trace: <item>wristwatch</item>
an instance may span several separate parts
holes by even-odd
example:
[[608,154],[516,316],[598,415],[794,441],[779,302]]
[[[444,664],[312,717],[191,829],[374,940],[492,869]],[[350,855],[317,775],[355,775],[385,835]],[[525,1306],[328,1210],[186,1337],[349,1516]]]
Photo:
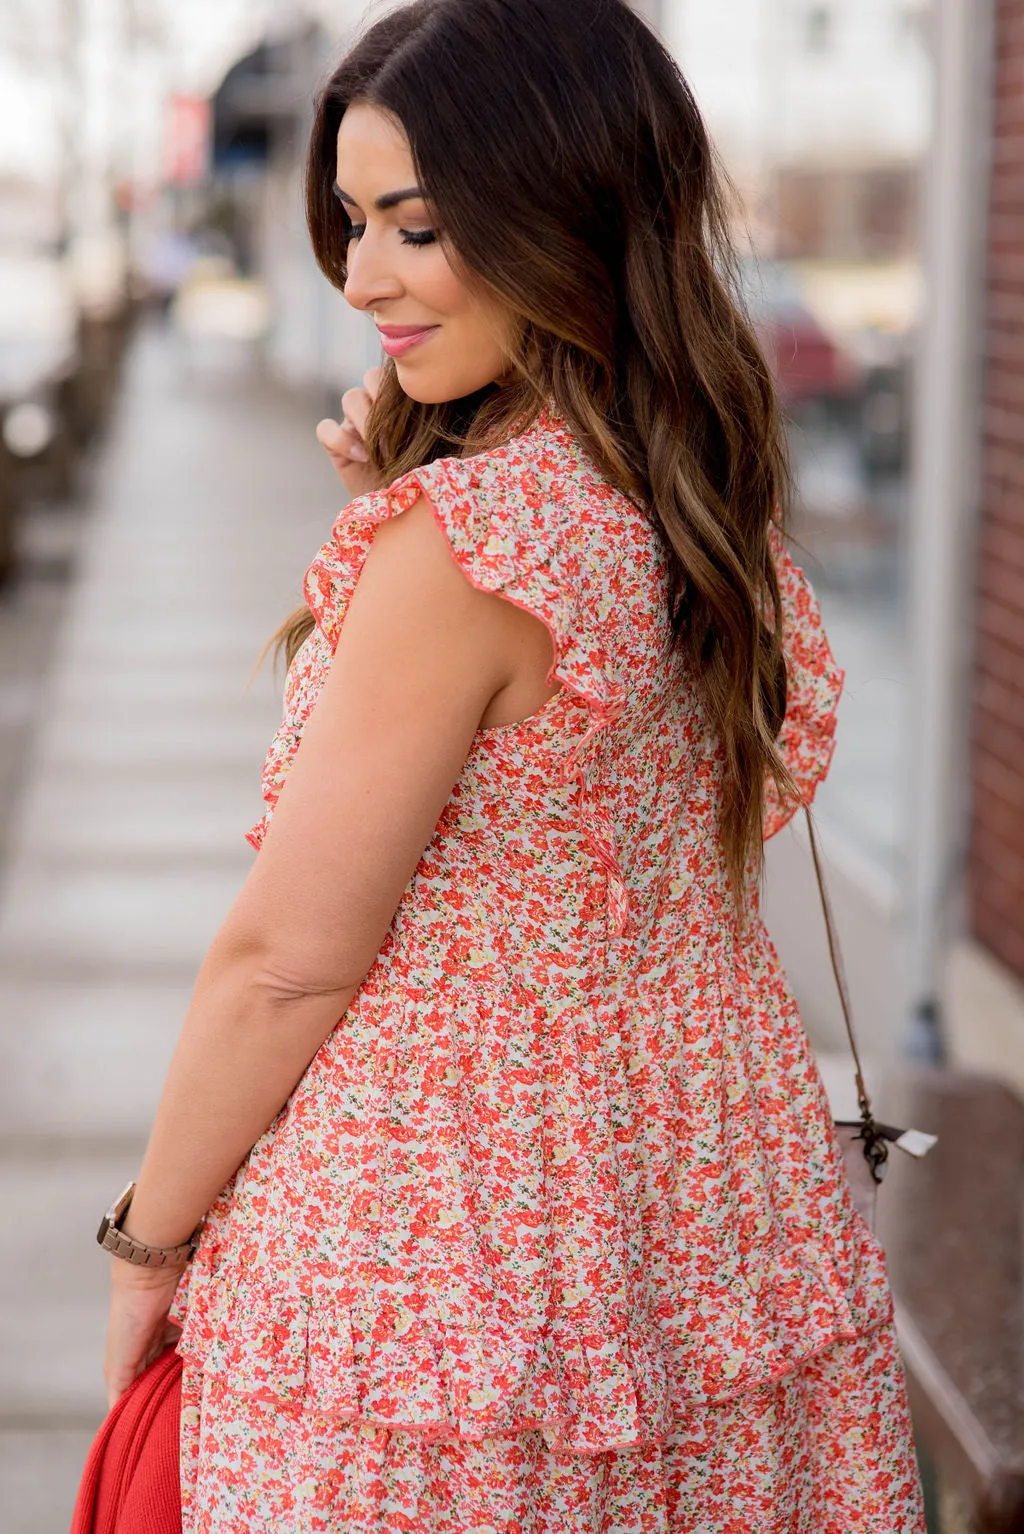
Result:
[[149,1246],[136,1240],[120,1230],[119,1225],[127,1213],[137,1185],[132,1180],[103,1216],[97,1235],[97,1241],[103,1249],[134,1264],[153,1267],[182,1266],[192,1257],[202,1227],[202,1221],[187,1242],[168,1248]]

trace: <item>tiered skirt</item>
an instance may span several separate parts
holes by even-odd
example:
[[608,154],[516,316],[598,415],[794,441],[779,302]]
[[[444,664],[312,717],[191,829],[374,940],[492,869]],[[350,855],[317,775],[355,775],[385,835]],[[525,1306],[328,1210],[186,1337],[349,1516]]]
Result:
[[587,1454],[559,1452],[541,1430],[483,1439],[448,1438],[349,1422],[307,1408],[234,1395],[225,1379],[207,1377],[186,1361],[183,1392],[182,1463],[185,1534],[543,1534],[923,1534],[924,1525],[902,1369],[893,1328],[886,1324],[856,1338],[836,1342],[782,1376],[719,1403],[690,1408],[660,1444]]

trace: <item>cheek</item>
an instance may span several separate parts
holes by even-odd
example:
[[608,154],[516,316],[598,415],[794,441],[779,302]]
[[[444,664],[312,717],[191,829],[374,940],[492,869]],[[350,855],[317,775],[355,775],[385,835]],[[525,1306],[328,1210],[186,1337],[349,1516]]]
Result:
[[487,294],[482,297],[448,268],[446,277],[440,278],[437,293],[439,306],[443,301],[449,336],[453,344],[479,355],[488,354],[501,355],[508,347],[510,326],[506,315],[499,311]]
[[405,285],[409,292],[415,294],[419,301],[440,316],[450,319],[461,319],[468,315],[474,307],[468,289],[458,276],[439,247],[427,247],[416,253],[415,265],[410,264],[408,279]]

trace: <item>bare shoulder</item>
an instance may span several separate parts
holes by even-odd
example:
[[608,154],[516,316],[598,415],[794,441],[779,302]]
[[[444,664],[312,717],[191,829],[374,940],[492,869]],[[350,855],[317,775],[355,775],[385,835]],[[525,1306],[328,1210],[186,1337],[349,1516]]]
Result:
[[447,539],[426,496],[420,495],[407,510],[384,521],[377,530],[359,584],[384,582],[419,593],[419,598],[440,596],[459,601],[477,595],[455,560]]
[[408,510],[383,522],[376,534],[357,587],[364,602],[377,597],[391,603],[406,603],[411,610],[431,609],[436,618],[448,624],[469,624],[483,637],[488,634],[500,642],[502,636],[516,638],[540,626],[538,619],[500,596],[476,587],[455,554],[427,496],[421,494]]

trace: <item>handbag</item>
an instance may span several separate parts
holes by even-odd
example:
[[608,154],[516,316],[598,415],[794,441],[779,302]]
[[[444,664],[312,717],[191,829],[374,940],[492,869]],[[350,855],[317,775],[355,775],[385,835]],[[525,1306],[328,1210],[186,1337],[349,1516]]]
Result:
[[833,1126],[841,1152],[855,1207],[873,1232],[875,1226],[877,1193],[886,1171],[890,1144],[918,1160],[937,1143],[937,1137],[914,1129],[902,1129],[878,1122],[874,1116],[865,1082],[853,1025],[851,1004],[818,842],[810,809],[805,804],[804,812],[826,931],[829,954],[853,1062],[860,1115],[858,1120],[835,1120]]
[[138,1376],[112,1407],[94,1440],[83,1472],[71,1526],[71,1534],[181,1534],[180,1435],[182,1363],[172,1343]]

